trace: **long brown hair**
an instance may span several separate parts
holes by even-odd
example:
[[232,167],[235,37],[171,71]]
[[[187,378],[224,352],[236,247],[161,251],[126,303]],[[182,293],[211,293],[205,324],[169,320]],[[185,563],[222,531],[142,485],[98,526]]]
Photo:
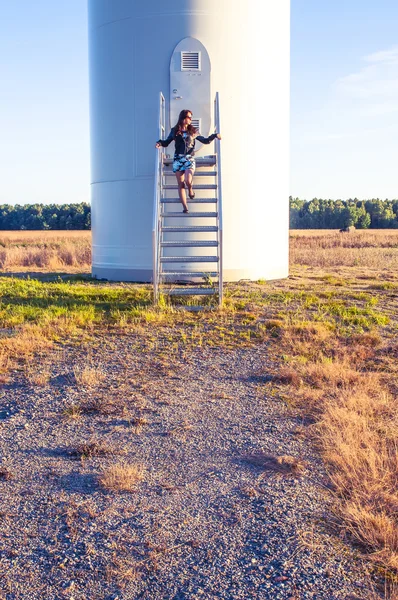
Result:
[[[179,116],[178,121],[174,128],[174,135],[176,136],[181,134],[183,127],[183,122],[190,112],[191,116],[192,115],[192,111],[187,109],[185,109],[180,112]],[[197,131],[197,129],[191,124],[189,124],[186,130],[190,135],[194,135]]]

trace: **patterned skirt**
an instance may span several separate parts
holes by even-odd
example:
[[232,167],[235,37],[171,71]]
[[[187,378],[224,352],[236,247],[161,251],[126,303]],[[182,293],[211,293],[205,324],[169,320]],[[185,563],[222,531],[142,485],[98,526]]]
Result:
[[194,157],[188,154],[186,155],[179,154],[175,154],[173,162],[173,173],[179,172],[183,172],[189,169],[194,171],[196,166],[195,159]]

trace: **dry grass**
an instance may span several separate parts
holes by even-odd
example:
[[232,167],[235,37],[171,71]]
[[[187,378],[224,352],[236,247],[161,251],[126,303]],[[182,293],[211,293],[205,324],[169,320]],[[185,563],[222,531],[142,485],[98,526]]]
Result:
[[26,244],[30,242],[48,242],[53,240],[60,241],[67,239],[91,239],[91,231],[87,230],[43,230],[31,231],[27,230],[23,231],[17,230],[4,231],[0,231],[0,244],[6,246],[9,244],[15,243]]
[[[342,234],[335,230],[291,230],[290,238],[291,264],[324,267],[342,266],[380,268],[396,268],[398,264],[398,230],[361,230],[348,234]],[[91,267],[91,231],[9,231],[0,233],[0,268],[7,272],[18,270],[23,271],[35,270],[40,271],[54,271],[61,270],[65,272],[88,271]]]
[[282,366],[279,370],[275,375],[269,377],[269,379],[277,383],[284,385],[292,385],[296,387],[300,387],[302,383],[301,377],[297,370],[291,367]]
[[51,374],[49,371],[45,370],[37,372],[32,369],[34,368],[29,367],[26,372],[26,376],[28,381],[32,386],[45,387],[49,384],[51,378]]
[[124,415],[128,413],[127,403],[124,398],[117,395],[113,395],[109,393],[103,393],[86,401],[79,404],[80,413],[85,415],[100,414],[109,416],[110,415]]
[[[148,311],[143,303],[129,315],[129,320],[149,344],[157,345],[156,327],[166,327],[177,352],[187,352],[191,344],[219,344],[227,350],[242,344],[258,343],[264,340],[274,345],[276,361],[285,361],[279,371],[266,380],[285,396],[290,404],[300,407],[307,423],[315,423],[309,430],[313,434],[325,460],[333,487],[339,500],[337,510],[342,529],[361,545],[389,575],[398,571],[398,410],[397,401],[398,357],[395,293],[398,287],[398,230],[342,234],[331,231],[291,231],[291,263],[302,267],[295,270],[295,280],[254,287],[237,286],[236,291],[226,295],[226,309],[213,317],[208,314],[187,317],[172,311]],[[25,270],[83,270],[89,265],[90,232],[11,232],[0,242],[0,263],[4,269]],[[50,318],[41,324],[26,322],[23,326],[3,325],[15,329],[16,335],[0,338],[0,374],[7,372],[17,359],[27,361],[51,344],[55,328],[59,339],[74,334],[77,318]],[[101,486],[109,490],[132,490],[144,477],[144,469],[138,465],[120,463],[104,469],[99,478]],[[70,404],[64,410],[65,416],[74,419],[93,413],[106,414],[127,414],[125,399],[101,395],[84,404]],[[300,461],[289,463],[289,457],[263,455],[251,458],[267,472],[300,474],[304,466]],[[102,368],[90,366],[75,370],[76,385],[95,387],[103,378]],[[368,308],[382,301],[393,324],[386,327],[387,320],[374,321],[382,311],[354,313],[366,304]],[[161,378],[173,375],[168,358],[149,367]],[[74,449],[80,457],[101,456],[100,448],[87,443]],[[121,326],[130,300],[117,296],[118,308],[114,309],[116,322]],[[192,429],[191,423],[181,422],[168,434],[184,439]],[[97,301],[88,285],[86,296],[78,301],[85,306],[91,306]],[[130,424],[139,432],[147,420],[138,416]],[[112,294],[98,301],[101,308],[106,305],[116,306]],[[89,328],[94,320],[89,314],[78,326]],[[30,373],[32,384],[36,375]]]
[[14,475],[13,474],[9,469],[5,467],[1,467],[0,470],[0,481],[8,481],[12,479],[13,479]]
[[245,461],[266,471],[267,471],[282,475],[301,475],[305,469],[305,464],[301,459],[287,455],[277,456],[260,452],[247,455],[243,456]]
[[132,464],[124,462],[115,464],[108,467],[103,470],[99,477],[99,484],[105,489],[111,491],[133,491],[136,487],[145,477],[145,469],[142,465]]
[[373,229],[361,230],[357,229],[354,233],[342,234],[338,230],[326,229],[320,230],[290,230],[290,237],[291,241],[303,239],[306,239],[308,244],[315,248],[320,247],[327,247],[332,248],[338,245],[346,247],[356,247],[360,244],[363,247],[369,246],[374,247],[395,247],[398,239],[398,229]]
[[74,272],[82,269],[89,270],[91,266],[91,231],[9,231],[0,233],[0,268],[6,272],[18,270],[23,271],[29,270],[62,271]]
[[180,437],[183,439],[185,439],[188,432],[193,430],[193,425],[187,421],[184,420],[184,421],[178,424],[167,432],[167,435],[171,436]]
[[93,367],[87,366],[85,367],[75,367],[73,372],[77,384],[84,387],[91,388],[98,386],[106,377],[105,373],[101,367]]
[[123,590],[129,582],[141,579],[142,575],[138,565],[137,567],[131,558],[121,557],[114,555],[110,564],[106,565],[105,573],[106,579],[109,582],[116,580],[120,589]]
[[133,429],[134,433],[138,435],[142,432],[144,426],[148,425],[149,423],[148,419],[144,417],[134,417],[136,418],[132,418],[129,422],[130,425]]
[[105,456],[111,454],[117,454],[118,452],[114,446],[102,440],[98,439],[93,439],[78,445],[75,447],[70,449],[69,452],[70,456],[74,457],[83,458],[91,458],[101,456]]
[[[280,376],[272,381],[291,385],[293,401],[313,423],[317,423],[312,428],[318,446],[323,454],[333,488],[340,500],[336,509],[343,529],[371,555],[375,562],[391,573],[398,571],[398,407],[395,396],[389,391],[390,384],[394,386],[394,379],[389,373],[390,348],[380,348],[380,337],[377,333],[357,334],[349,338],[337,335],[325,336],[325,329],[308,326],[307,345],[303,345],[303,327],[285,326],[281,342],[283,348],[288,349],[290,366],[282,370]],[[327,351],[332,358],[324,359]],[[306,356],[301,355],[304,349]]]
[[319,424],[319,438],[325,458],[330,467],[331,481],[344,502],[339,510],[345,525],[353,537],[372,552],[375,560],[394,571],[398,570],[398,486],[398,409],[395,399],[382,388],[376,388],[366,378],[352,389],[345,389],[333,399],[329,397],[325,403],[324,412]]
[[47,349],[53,344],[46,335],[44,328],[34,324],[27,324],[23,329],[16,331],[17,335],[13,335],[9,337],[0,338],[0,374],[5,374],[13,367],[15,367],[16,361],[21,361],[27,363],[37,353]]
[[[127,403],[123,396],[119,396],[116,392],[114,396],[108,392],[109,393],[102,393],[98,395],[81,402],[73,402],[66,405],[63,411],[65,417],[76,420],[81,418],[83,416],[98,415],[111,416],[109,415],[117,416],[128,415],[128,410]],[[130,422],[132,426],[141,427],[148,422],[146,419],[132,419]],[[90,390],[90,386],[86,386]]]
[[80,405],[76,403],[72,403],[67,405],[66,405],[63,411],[63,415],[68,418],[74,420],[79,420],[82,415],[82,410]]
[[335,230],[292,230],[290,236],[290,261],[292,265],[301,265],[326,268],[331,267],[368,267],[374,269],[396,269],[398,265],[398,230],[358,230],[354,233],[342,234]]

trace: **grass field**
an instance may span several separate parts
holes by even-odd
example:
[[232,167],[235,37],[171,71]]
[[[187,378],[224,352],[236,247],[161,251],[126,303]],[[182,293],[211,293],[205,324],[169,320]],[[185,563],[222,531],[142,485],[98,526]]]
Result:
[[[368,556],[393,585],[398,574],[398,360],[398,230],[342,234],[332,231],[295,231],[291,233],[291,275],[288,280],[270,283],[227,284],[225,292],[225,305],[222,311],[194,314],[178,311],[167,305],[161,309],[151,308],[151,286],[126,284],[107,284],[79,278],[76,274],[87,274],[91,265],[90,232],[3,232],[0,236],[0,263],[4,275],[0,280],[0,368],[4,382],[12,376],[13,368],[25,368],[28,377],[32,377],[32,363],[39,352],[43,352],[56,341],[68,339],[76,343],[99,330],[134,330],[142,333],[149,345],[156,347],[159,332],[167,325],[170,347],[187,349],[191,345],[215,345],[230,350],[243,345],[268,344],[270,353],[279,366],[267,383],[269,394],[282,396],[291,409],[303,415],[303,435],[316,444],[323,457],[336,501],[337,524]],[[15,272],[26,273],[33,272],[74,274],[69,279],[48,281],[43,278],[14,278],[7,276]]]
[[66,272],[89,271],[91,267],[91,231],[2,231],[0,235],[0,267],[4,272],[25,271],[59,271]]
[[290,239],[290,248],[291,264],[325,268],[340,268],[347,267],[368,268],[383,271],[390,269],[395,270],[398,266],[398,230],[358,230],[353,233],[342,233],[332,230],[296,230],[291,232]]
[[[365,230],[344,235],[334,230],[292,230],[290,236],[291,266],[297,265],[313,267],[359,267],[384,270],[398,268],[398,230]],[[35,270],[39,272],[58,271],[73,273],[81,271],[87,273],[91,267],[91,231],[79,231],[9,231],[0,233],[0,267],[4,272],[25,271]]]

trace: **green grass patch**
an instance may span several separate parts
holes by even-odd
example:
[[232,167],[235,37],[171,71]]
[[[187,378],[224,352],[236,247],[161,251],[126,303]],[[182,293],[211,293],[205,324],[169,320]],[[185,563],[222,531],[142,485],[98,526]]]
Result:
[[397,283],[389,282],[384,282],[380,283],[369,285],[369,289],[372,290],[388,291],[389,290],[396,290],[398,289],[398,285]]
[[104,284],[100,287],[89,283],[83,283],[79,281],[57,282],[45,282],[34,279],[17,279],[4,277],[0,279],[0,326],[4,328],[9,327],[17,327],[27,323],[33,323],[40,324],[63,318],[71,319],[79,326],[97,323],[115,323],[123,314],[126,319],[134,322],[143,311],[151,307],[151,289],[147,286],[137,286]]
[[350,283],[346,280],[341,278],[339,278],[333,275],[326,275],[322,277],[321,276],[320,280],[326,282],[331,285],[338,287],[341,287],[346,286]]
[[[318,295],[317,290],[291,289],[295,285],[287,281],[285,289],[278,284],[259,287],[257,283],[227,284],[225,292],[226,299],[223,310],[216,310],[210,305],[206,310],[198,312],[180,310],[166,298],[156,309],[152,304],[152,287],[147,285],[109,283],[71,278],[47,282],[37,279],[0,278],[0,327],[8,331],[6,337],[21,333],[31,326],[41,328],[42,334],[46,340],[60,340],[82,335],[83,330],[89,332],[108,328],[133,329],[147,338],[148,344],[166,346],[173,352],[203,345],[222,347],[227,350],[274,340],[277,344],[288,326],[305,324],[305,330],[313,324],[316,336],[323,334],[319,328],[320,323],[338,334],[348,335],[372,330],[376,326],[386,326],[389,321],[388,317],[372,308],[378,298],[367,292],[350,292],[323,289]],[[182,308],[189,308],[191,304],[183,304]],[[300,337],[307,339],[305,331]]]

